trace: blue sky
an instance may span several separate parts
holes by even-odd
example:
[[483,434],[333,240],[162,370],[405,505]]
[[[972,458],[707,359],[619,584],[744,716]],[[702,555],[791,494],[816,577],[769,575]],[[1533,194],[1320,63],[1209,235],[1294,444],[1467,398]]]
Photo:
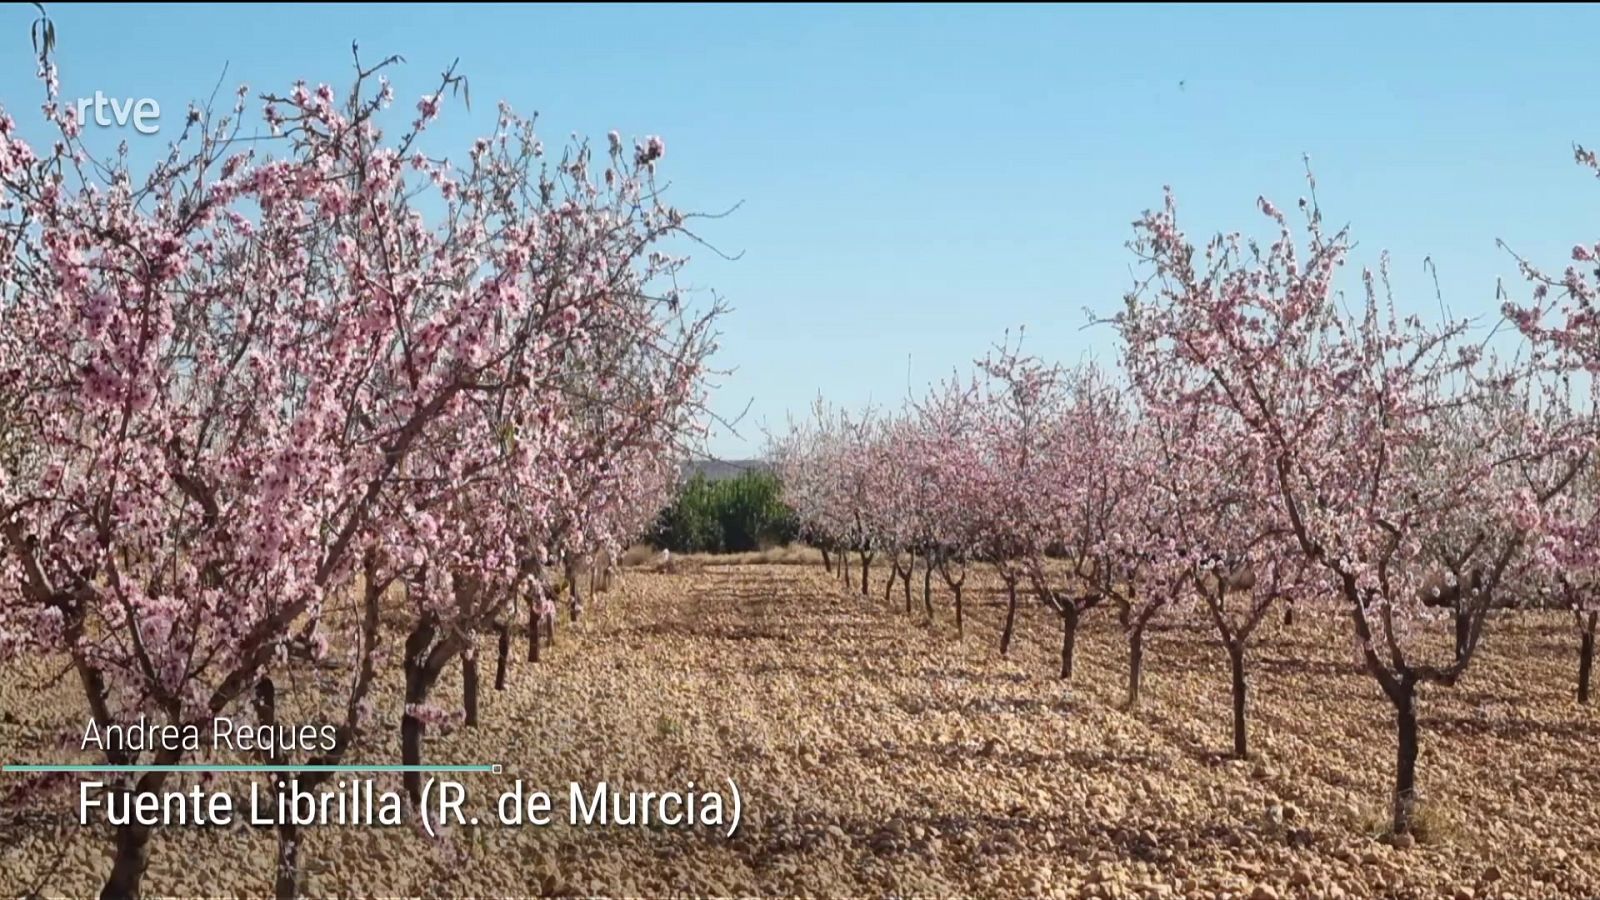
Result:
[[[1310,153],[1327,217],[1352,224],[1360,264],[1391,251],[1401,305],[1424,312],[1437,307],[1421,261],[1431,255],[1453,311],[1493,315],[1497,277],[1521,291],[1512,259],[1494,245],[1498,236],[1529,257],[1559,267],[1573,242],[1597,238],[1590,224],[1600,188],[1570,161],[1573,142],[1600,144],[1600,74],[1590,43],[1600,12],[1580,7],[1077,8],[935,7],[61,6],[53,9],[64,94],[155,98],[173,132],[189,99],[206,96],[227,64],[226,84],[282,91],[296,78],[346,84],[353,38],[368,60],[399,52],[408,62],[394,75],[399,98],[409,106],[455,57],[470,82],[474,108],[448,105],[434,146],[460,148],[491,128],[495,100],[538,113],[548,144],[579,134],[664,135],[675,203],[686,209],[739,211],[703,232],[737,262],[699,253],[689,279],[722,295],[735,309],[724,323],[717,408],[729,416],[751,406],[738,435],[718,434],[710,449],[728,458],[758,454],[764,425],[779,428],[820,393],[844,405],[895,404],[1025,324],[1030,351],[1066,361],[1115,355],[1110,333],[1086,328],[1085,308],[1111,312],[1130,283],[1129,224],[1172,184],[1191,234],[1239,228],[1265,234],[1253,201],[1262,193],[1289,209],[1303,192],[1301,155]],[[0,101],[25,121],[37,100],[27,37],[32,8],[13,3],[0,10]],[[127,130],[136,151],[159,149],[164,139]]]

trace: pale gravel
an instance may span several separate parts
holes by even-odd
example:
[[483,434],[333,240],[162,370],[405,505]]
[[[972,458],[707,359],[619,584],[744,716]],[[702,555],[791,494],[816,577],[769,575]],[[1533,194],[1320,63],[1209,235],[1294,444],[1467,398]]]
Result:
[[[1227,659],[1198,618],[1171,617],[1148,640],[1142,708],[1120,711],[1126,652],[1108,610],[1088,613],[1072,684],[1056,680],[1057,620],[1028,603],[1010,660],[995,652],[1003,604],[992,580],[974,574],[965,639],[956,640],[948,596],[937,589],[935,629],[882,598],[879,567],[871,600],[845,594],[816,566],[720,566],[681,576],[633,572],[576,627],[562,623],[555,648],[536,666],[524,662],[518,637],[509,691],[492,691],[492,642],[484,643],[483,725],[428,741],[429,762],[504,761],[506,775],[465,778],[481,804],[516,777],[555,789],[600,778],[661,790],[734,778],[744,793],[744,825],[733,841],[702,831],[480,827],[457,834],[454,853],[433,846],[410,829],[311,828],[305,853],[312,896],[739,895],[1166,897],[1575,897],[1600,895],[1600,805],[1594,758],[1600,718],[1571,701],[1576,642],[1563,617],[1523,613],[1494,624],[1463,685],[1424,694],[1420,780],[1434,835],[1404,851],[1373,838],[1393,769],[1394,735],[1389,706],[1352,658],[1345,620],[1304,615],[1292,630],[1270,621],[1251,657],[1253,761],[1232,763],[1220,754],[1230,746]],[[0,895],[17,895],[42,883],[45,896],[92,896],[109,865],[109,833],[65,822],[74,796],[60,793],[39,810],[0,810]],[[257,896],[270,892],[270,833],[169,828],[158,831],[146,884],[149,895]],[[47,662],[12,660],[0,665],[0,759],[57,759],[56,732],[83,728],[75,680],[40,689]],[[397,736],[373,733],[358,758],[382,762],[398,758]],[[395,688],[381,690],[383,722],[399,716]],[[452,670],[436,699],[453,703],[460,688]],[[1289,835],[1308,831],[1311,848],[1290,847]]]

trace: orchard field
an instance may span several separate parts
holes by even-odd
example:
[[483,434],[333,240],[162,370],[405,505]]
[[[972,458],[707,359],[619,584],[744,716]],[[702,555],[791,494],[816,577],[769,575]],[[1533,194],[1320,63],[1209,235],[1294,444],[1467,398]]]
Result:
[[[1159,627],[1151,634],[1141,707],[1123,709],[1126,650],[1111,617],[1086,618],[1075,680],[1058,679],[1055,617],[1026,606],[1009,659],[997,654],[1006,605],[998,579],[982,578],[970,588],[965,637],[955,636],[948,595],[936,592],[934,628],[920,606],[908,621],[901,602],[845,591],[816,565],[717,565],[677,575],[633,570],[536,665],[517,662],[507,691],[486,693],[484,724],[428,740],[428,756],[441,760],[504,759],[509,777],[551,781],[607,777],[660,786],[731,775],[746,793],[745,821],[734,839],[672,831],[479,828],[446,851],[405,829],[311,828],[306,845],[307,895],[850,895],[1120,897],[1581,897],[1600,891],[1600,820],[1588,758],[1600,721],[1570,699],[1572,641],[1568,624],[1552,614],[1524,614],[1497,631],[1460,687],[1422,698],[1422,765],[1428,775],[1417,842],[1402,850],[1383,840],[1393,728],[1375,688],[1337,632],[1346,625],[1306,615],[1287,628],[1275,617],[1253,649],[1255,746],[1249,761],[1229,760],[1229,671],[1211,636],[1192,626]],[[98,888],[110,845],[104,834],[65,823],[60,811],[0,825],[0,893],[82,896]],[[165,828],[156,839],[147,889],[165,895],[268,893],[273,836],[243,827],[227,834]],[[26,711],[0,726],[0,754],[32,755],[73,722],[67,689],[43,695],[12,676],[0,690],[6,708]]]
[[[717,486],[685,476],[723,431],[758,428],[717,414],[728,301],[700,281],[694,256],[739,262],[737,207],[698,211],[673,187],[666,139],[649,133],[551,141],[537,118],[498,104],[467,135],[437,131],[445,110],[472,103],[455,64],[403,99],[390,79],[405,61],[351,50],[344,80],[214,88],[153,159],[103,138],[61,88],[50,14],[34,5],[35,96],[0,109],[0,757],[0,893],[49,896],[466,894],[1567,897],[1600,895],[1592,671],[1600,603],[1600,242],[1575,233],[1531,259],[1502,244],[1506,272],[1459,314],[1436,280],[1421,294],[1325,214],[1308,158],[1296,198],[1239,197],[1244,222],[1190,232],[1171,188],[1128,198],[1127,290],[1089,299],[1081,353],[1010,330],[975,340],[950,372],[882,406],[830,395],[763,432],[748,479]],[[654,792],[733,779],[745,790],[743,827],[727,840],[702,831],[463,828],[437,839],[407,827],[190,828],[152,821],[75,825],[77,783],[60,759],[109,772],[115,797],[249,791],[266,768],[303,790],[333,788],[339,768],[388,766],[394,808],[425,810],[429,767],[494,762],[553,785],[606,778]],[[233,717],[269,732],[313,726],[319,740],[225,759],[183,744],[84,743],[84,734],[137,724],[205,735]],[[754,551],[735,556],[655,555],[640,545]],[[1600,175],[1600,155],[1576,145],[1577,179]]]

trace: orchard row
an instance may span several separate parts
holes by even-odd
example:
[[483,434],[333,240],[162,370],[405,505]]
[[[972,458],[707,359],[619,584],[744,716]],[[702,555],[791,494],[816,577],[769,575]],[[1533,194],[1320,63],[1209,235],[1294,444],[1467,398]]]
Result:
[[[102,730],[149,716],[152,725],[184,729],[232,714],[275,728],[291,673],[337,671],[338,678],[312,678],[336,736],[320,753],[263,752],[260,763],[337,765],[363,743],[385,756],[398,737],[404,763],[419,764],[426,729],[454,716],[429,702],[444,669],[462,666],[467,723],[477,722],[477,645],[497,635],[497,685],[506,681],[513,623],[526,621],[531,658],[554,623],[556,591],[565,584],[578,616],[578,567],[631,541],[664,505],[687,448],[700,440],[717,302],[691,308],[673,286],[684,260],[665,251],[693,240],[686,215],[667,204],[655,178],[666,146],[654,136],[629,146],[613,131],[603,152],[579,142],[552,156],[527,121],[502,105],[495,130],[452,161],[430,155],[428,127],[462,82],[450,72],[406,114],[394,109],[385,66],[360,63],[349,91],[298,83],[286,94],[263,94],[261,124],[246,129],[246,88],[228,111],[197,107],[170,153],[140,175],[122,152],[104,157],[85,144],[79,110],[61,100],[49,55],[41,59],[47,144],[40,150],[0,111],[0,654],[68,659],[85,716]],[[150,826],[121,825],[104,896],[137,896],[150,853]],[[276,893],[296,895],[301,838],[292,823],[279,828]],[[175,743],[144,753],[106,747],[106,763],[172,766],[190,754]],[[374,690],[403,682],[405,712],[398,725],[373,720]],[[46,779],[7,786],[6,806],[63,784]],[[127,787],[155,794],[172,775],[152,770]],[[298,774],[302,789],[326,779],[325,770]],[[420,776],[409,772],[406,787],[416,801]]]
[[1595,317],[1596,246],[1575,246],[1571,267],[1554,276],[1525,263],[1528,302],[1506,304],[1492,322],[1424,319],[1397,313],[1386,270],[1363,272],[1364,300],[1350,309],[1336,284],[1351,245],[1348,234],[1325,230],[1310,176],[1299,231],[1265,198],[1258,203],[1274,234],[1265,246],[1234,233],[1193,244],[1180,229],[1173,198],[1135,223],[1139,281],[1118,313],[1098,324],[1117,339],[1117,368],[1063,367],[1026,354],[1011,340],[900,411],[850,415],[818,402],[813,418],[774,440],[771,454],[804,531],[848,587],[857,556],[864,595],[874,559],[887,562],[886,597],[899,580],[909,615],[918,557],[928,617],[935,574],[953,595],[957,629],[963,626],[963,585],[972,566],[992,567],[1009,596],[1000,652],[1012,643],[1019,592],[1055,610],[1061,621],[1060,675],[1071,679],[1079,619],[1098,607],[1114,609],[1129,644],[1127,703],[1138,703],[1144,632],[1158,615],[1189,614],[1212,627],[1232,672],[1234,754],[1247,755],[1248,648],[1271,608],[1331,613],[1392,706],[1398,731],[1392,833],[1408,833],[1416,807],[1419,688],[1453,686],[1464,676],[1499,610],[1531,606],[1569,609],[1579,637],[1578,699],[1587,702],[1600,593],[1600,471],[1595,464],[1596,421],[1591,373],[1600,370],[1600,318]]

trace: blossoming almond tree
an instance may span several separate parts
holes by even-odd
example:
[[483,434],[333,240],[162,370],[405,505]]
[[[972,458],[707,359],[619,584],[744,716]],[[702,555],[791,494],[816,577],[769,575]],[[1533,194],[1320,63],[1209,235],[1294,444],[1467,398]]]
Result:
[[1096,376],[1081,389],[1088,392],[1086,407],[1101,405],[1116,411],[1109,423],[1086,422],[1083,435],[1091,454],[1080,454],[1082,478],[1098,479],[1098,486],[1079,488],[1083,514],[1077,519],[1080,552],[1089,555],[1091,581],[1117,609],[1117,620],[1129,649],[1125,709],[1139,706],[1146,634],[1159,615],[1187,592],[1187,584],[1176,575],[1167,532],[1174,510],[1173,496],[1162,491],[1161,460],[1148,423],[1137,408],[1124,412],[1120,402]]
[[[986,525],[985,553],[1007,589],[1008,606],[999,646],[1002,657],[1008,654],[1015,632],[1019,584],[1025,580],[1038,591],[1039,583],[1032,578],[1033,562],[1044,557],[1047,539],[1043,532],[1048,509],[1039,488],[1044,468],[1041,458],[1059,437],[1059,414],[1064,401],[1061,370],[1012,347],[1009,337],[977,363],[980,386],[980,440],[985,463],[982,470],[984,504],[981,519]],[[1070,652],[1063,652],[1063,673],[1069,669]]]
[[981,552],[988,523],[985,512],[985,462],[981,440],[982,421],[977,383],[953,377],[935,386],[909,413],[917,423],[912,450],[918,460],[917,470],[925,486],[922,502],[922,515],[928,523],[930,566],[936,568],[953,597],[958,638],[964,635],[963,591],[969,565]]
[[1182,380],[1188,374],[1180,369],[1136,369],[1135,387],[1141,399],[1140,434],[1149,448],[1140,483],[1146,485],[1144,570],[1176,600],[1183,599],[1212,625],[1230,664],[1233,711],[1233,755],[1244,759],[1248,750],[1246,716],[1248,690],[1246,656],[1252,636],[1275,601],[1292,596],[1304,566],[1290,536],[1268,467],[1261,457],[1262,443],[1226,409],[1189,402],[1192,386]]
[[830,407],[819,397],[808,421],[790,423],[786,433],[769,437],[768,455],[783,484],[784,501],[795,510],[804,536],[821,548],[830,567],[837,562],[839,578],[847,590],[851,588],[849,551],[860,553],[864,583],[874,551],[875,523],[883,485],[880,454],[874,442],[882,426],[877,413],[870,409],[856,417]]
[[[1196,248],[1182,236],[1170,194],[1164,208],[1141,218],[1134,247],[1152,274],[1118,318],[1135,378],[1168,368],[1182,372],[1183,401],[1227,412],[1261,447],[1260,457],[1299,551],[1337,591],[1351,618],[1361,659],[1395,709],[1398,739],[1392,827],[1397,834],[1410,830],[1415,803],[1418,687],[1454,685],[1470,664],[1494,596],[1525,550],[1528,515],[1564,488],[1571,466],[1529,486],[1533,469],[1552,452],[1551,444],[1517,442],[1516,414],[1528,410],[1514,404],[1502,415],[1457,416],[1458,411],[1484,402],[1488,384],[1502,389],[1516,377],[1486,370],[1463,321],[1430,327],[1413,317],[1402,318],[1380,296],[1375,276],[1367,275],[1366,303],[1350,314],[1338,303],[1332,282],[1348,250],[1345,234],[1325,234],[1314,199],[1301,202],[1309,225],[1303,250],[1280,211],[1263,199],[1259,205],[1279,230],[1268,248],[1229,234]],[[1469,638],[1461,651],[1434,662],[1419,639],[1430,618],[1418,595],[1442,565],[1437,538],[1465,507],[1481,525],[1454,562],[1468,572]]]
[[785,432],[767,433],[765,455],[780,480],[784,503],[795,512],[801,538],[820,549],[828,573],[833,574],[834,525],[830,515],[831,507],[832,473],[828,468],[822,444],[828,439],[816,422],[809,420],[796,421],[791,419]]
[[[1155,528],[1149,447],[1137,420],[1137,410],[1127,403],[1123,390],[1094,365],[1085,364],[1068,373],[1068,403],[1061,422],[1062,437],[1053,443],[1043,484],[1051,499],[1053,515],[1047,534],[1071,566],[1072,575],[1080,587],[1074,603],[1083,609],[1108,601],[1116,605],[1129,648],[1127,706],[1137,705],[1142,669],[1144,635],[1151,622],[1173,597],[1171,586],[1149,551]],[[1071,677],[1071,641],[1064,645],[1063,677]]]
[[1117,394],[1091,366],[1070,371],[1003,349],[982,362],[984,372],[998,387],[990,431],[997,469],[994,480],[1018,524],[1015,532],[1020,567],[1040,600],[1062,617],[1060,678],[1072,678],[1077,630],[1083,614],[1108,599],[1102,581],[1108,573],[1100,556],[1105,534],[1127,510],[1119,509],[1125,483],[1114,470],[1117,454],[1122,453],[1127,418]]
[[[877,554],[884,556],[889,570],[884,581],[884,597],[888,601],[897,577],[902,582],[907,617],[912,613],[911,577],[918,549],[925,540],[925,512],[929,485],[920,475],[915,450],[919,437],[917,420],[901,414],[877,419],[872,430],[864,435],[858,451],[865,455],[872,486],[869,505],[863,519],[871,533],[871,542]],[[862,594],[867,594],[864,564]],[[902,555],[908,558],[907,566],[901,567]]]
[[1597,568],[1596,547],[1600,545],[1600,512],[1597,508],[1597,498],[1600,494],[1600,474],[1591,460],[1573,481],[1572,490],[1550,504],[1543,519],[1545,531],[1535,549],[1534,570],[1528,574],[1534,590],[1543,596],[1529,599],[1552,600],[1571,615],[1578,646],[1575,695],[1578,703],[1587,704],[1590,699],[1596,630],[1600,620],[1600,572]]
[[[891,583],[898,576],[903,589],[906,615],[912,615],[912,582],[920,556],[922,563],[922,603],[927,624],[933,627],[935,620],[931,589],[934,572],[943,568],[942,578],[960,601],[960,583],[964,583],[963,564],[957,562],[951,567],[943,567],[942,558],[945,549],[940,530],[950,524],[939,518],[952,498],[940,492],[957,487],[954,473],[945,468],[944,457],[950,437],[944,430],[957,424],[950,421],[937,422],[911,403],[906,409],[885,424],[874,441],[877,481],[881,484],[873,520],[879,543],[889,555]],[[970,524],[972,510],[965,512]]]
[[[1521,272],[1532,286],[1532,300],[1526,303],[1506,302],[1503,312],[1533,344],[1539,369],[1560,383],[1563,395],[1584,398],[1571,402],[1571,417],[1579,423],[1582,439],[1579,446],[1588,466],[1574,482],[1574,489],[1547,514],[1540,582],[1553,586],[1553,592],[1572,613],[1579,643],[1577,698],[1580,703],[1588,702],[1597,622],[1600,618],[1600,479],[1595,470],[1596,441],[1600,438],[1600,419],[1597,415],[1595,388],[1600,363],[1600,241],[1588,240],[1573,245],[1568,263],[1558,274],[1517,256]],[[1592,149],[1575,147],[1575,157],[1578,164],[1600,178],[1600,158]]]

